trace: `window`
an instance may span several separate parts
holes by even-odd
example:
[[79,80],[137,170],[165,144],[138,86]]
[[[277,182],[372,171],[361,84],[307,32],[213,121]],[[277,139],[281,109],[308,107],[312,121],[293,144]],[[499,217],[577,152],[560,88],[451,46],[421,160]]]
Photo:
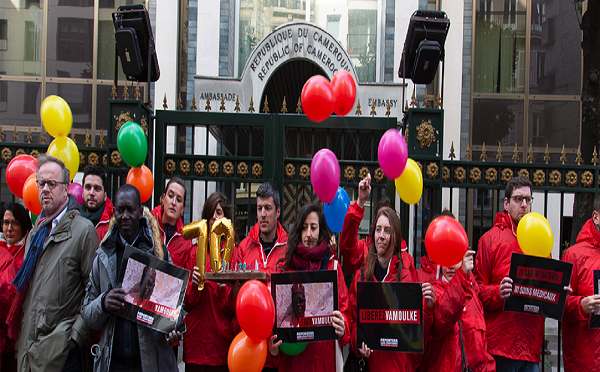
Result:
[[36,61],[38,58],[38,51],[39,45],[38,34],[36,30],[34,22],[30,21],[25,21],[25,37],[24,60],[27,61]]
[[0,19],[0,50],[7,50],[7,20],[5,19]]
[[327,18],[327,24],[326,28],[329,33],[334,37],[339,40],[339,27],[341,15],[337,14],[339,15],[328,15]]
[[23,114],[37,114],[38,98],[39,90],[41,85],[37,83],[25,83],[24,104]]
[[364,82],[374,82],[376,78],[376,60],[377,38],[377,9],[350,9],[348,12],[348,31],[349,29],[347,44],[348,53],[353,57],[357,58],[358,61],[352,60],[355,64],[359,81]]
[[58,18],[57,43],[57,60],[73,62],[86,62],[92,60],[92,51],[93,43],[90,43],[90,35],[93,35],[93,20],[89,19],[67,18]]

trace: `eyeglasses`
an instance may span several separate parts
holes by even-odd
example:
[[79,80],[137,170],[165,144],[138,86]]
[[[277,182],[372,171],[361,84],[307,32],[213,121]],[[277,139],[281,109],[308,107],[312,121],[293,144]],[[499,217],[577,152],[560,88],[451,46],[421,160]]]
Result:
[[522,204],[523,200],[525,200],[527,205],[531,205],[533,201],[534,198],[530,196],[526,196],[526,197],[519,195],[515,196],[511,196],[511,200],[512,198],[518,205]]
[[52,180],[36,180],[36,182],[38,189],[43,189],[47,184],[49,188],[51,190],[53,190],[59,184],[66,184],[65,182],[61,182]]
[[15,220],[7,220],[5,218],[2,222],[3,227],[8,228],[11,224],[12,226],[12,228],[15,229],[20,227],[20,225],[19,221]]

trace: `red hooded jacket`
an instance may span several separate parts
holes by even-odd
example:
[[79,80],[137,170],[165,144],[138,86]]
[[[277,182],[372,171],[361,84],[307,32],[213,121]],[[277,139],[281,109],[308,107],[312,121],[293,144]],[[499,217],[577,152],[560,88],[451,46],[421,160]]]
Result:
[[[204,281],[204,290],[200,291],[190,280],[187,287],[184,308],[188,313],[185,319],[187,331],[184,335],[183,350],[183,358],[185,363],[201,365],[219,366],[226,365],[229,347],[235,335],[231,324],[234,314],[226,305],[230,290],[228,286],[220,286],[216,283],[211,281]],[[197,250],[192,248],[186,268],[191,271],[196,264]],[[211,272],[210,259],[210,252],[206,254],[206,272]]]
[[545,318],[540,316],[503,311],[504,302],[500,297],[500,281],[509,275],[511,256],[513,252],[523,254],[516,239],[516,227],[508,213],[504,211],[496,215],[494,226],[479,239],[474,271],[476,280],[480,288],[479,297],[483,305],[487,331],[488,352],[493,355],[497,355],[512,359],[539,363],[544,333]]
[[[183,222],[181,218],[178,218],[175,232],[168,242],[165,239],[165,235],[164,228],[162,223],[163,207],[160,205],[151,210],[152,214],[156,217],[160,231],[161,237],[163,244],[168,250],[174,265],[180,267],[190,270],[190,269],[186,267],[190,261],[190,255],[193,249],[191,241],[184,239],[181,233],[181,230],[183,226]],[[190,280],[191,282],[191,275]]]
[[417,281],[423,283],[427,282],[432,283],[438,280],[438,275],[441,275],[441,273],[438,273],[438,265],[432,262],[429,258],[430,257],[426,255],[421,257],[421,268],[417,269],[416,272]]
[[561,260],[574,264],[570,284],[573,291],[572,295],[567,297],[563,316],[562,329],[563,338],[562,342],[565,371],[600,371],[600,329],[589,328],[590,315],[585,314],[581,306],[581,300],[585,297],[594,295],[593,270],[600,270],[600,232],[595,228],[592,218],[586,222],[578,236],[576,244],[566,250]]
[[8,246],[8,243],[4,241],[0,241],[0,247],[5,249],[14,257],[15,263],[17,267],[17,270],[20,269],[24,259],[25,249],[25,243],[27,239],[27,235],[24,235],[21,240],[21,241],[15,244]]
[[104,206],[104,210],[100,219],[100,220],[96,226],[96,230],[98,234],[99,241],[101,242],[108,231],[109,223],[114,213],[114,208],[112,203],[110,199],[106,197]]
[[[351,273],[358,271],[364,265],[368,250],[370,241],[369,237],[364,239],[358,240],[358,228],[364,216],[365,208],[361,208],[355,201],[349,208],[344,219],[343,227],[340,236],[339,249],[345,265]],[[407,243],[402,239],[401,242],[403,269],[407,269],[413,273],[415,270],[413,257],[407,251]]]
[[[415,371],[421,362],[423,354],[394,352],[372,351],[368,361],[370,371],[385,371],[410,372]],[[352,332],[350,342],[351,347],[355,354],[360,356],[357,346],[357,283],[360,279],[362,275],[360,268],[355,274],[350,289],[350,302],[352,325]],[[423,315],[424,319],[424,340],[428,339],[433,321],[433,309],[431,309],[424,303],[423,305],[424,309]],[[399,261],[396,256],[392,256],[384,282],[395,282],[399,265]],[[401,282],[412,283],[416,282],[416,277],[414,273],[408,270],[403,269],[401,278]],[[376,281],[375,276],[372,281]]]
[[[266,257],[259,237],[260,231],[260,227],[257,222],[250,231],[245,239],[241,241],[237,249],[234,251],[231,262],[231,268],[238,264],[244,263],[255,271],[257,264],[259,271],[271,274],[277,271],[277,262],[284,257],[287,247],[288,235],[279,222],[277,222],[277,241]],[[277,368],[277,360],[279,359],[272,356],[267,351],[267,359],[264,367]],[[228,296],[227,306],[231,312],[235,313],[235,307],[236,303],[234,295]],[[234,334],[240,333],[241,329],[235,317],[233,323]],[[270,291],[270,282],[267,285]]]
[[448,284],[443,278],[433,283],[436,292],[435,319],[432,331],[432,336],[428,345],[428,354],[436,357],[427,358],[424,371],[435,371],[462,372],[462,355],[461,338],[458,321],[461,321],[463,339],[467,364],[470,369],[476,372],[496,371],[495,360],[487,351],[487,345],[485,336],[486,330],[483,308],[478,296],[479,289],[472,274],[467,275],[460,268]]
[[[323,372],[336,371],[336,362],[335,341],[323,341],[321,342],[309,342],[306,348],[298,355],[288,355],[282,352],[278,353],[279,361],[278,370],[288,372],[302,371]],[[348,294],[342,269],[332,254],[327,266],[327,270],[337,270],[338,278],[338,310],[342,313],[345,323],[345,333],[338,341],[340,348],[343,348],[349,342],[351,329],[350,328],[351,323]]]
[[6,351],[11,351],[14,347],[14,342],[7,342],[7,334],[6,317],[15,293],[15,289],[11,284],[18,271],[13,255],[6,249],[0,246],[0,363],[2,358],[1,354]]

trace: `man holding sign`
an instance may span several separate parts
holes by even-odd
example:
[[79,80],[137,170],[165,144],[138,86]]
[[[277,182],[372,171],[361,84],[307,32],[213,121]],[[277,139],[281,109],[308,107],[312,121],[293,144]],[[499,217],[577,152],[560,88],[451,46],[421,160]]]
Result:
[[595,324],[590,324],[590,318],[599,316],[593,314],[600,310],[600,296],[596,290],[598,283],[594,284],[594,271],[600,270],[600,195],[595,201],[591,219],[586,222],[577,238],[577,243],[565,251],[563,261],[574,264],[570,284],[573,290],[572,296],[568,296],[565,306],[562,325],[563,339],[563,358],[565,366],[565,371],[600,371],[600,328],[593,328]]
[[504,206],[505,210],[497,214],[493,228],[484,234],[479,241],[474,271],[475,277],[480,288],[479,297],[483,305],[487,331],[488,352],[495,358],[498,371],[514,371],[535,372],[539,371],[539,367],[544,331],[545,318],[540,316],[508,312],[503,310],[505,300],[512,294],[513,286],[509,274],[512,252],[523,253],[517,242],[517,225],[522,218],[531,211],[532,195],[531,189],[532,185],[528,178],[520,176],[509,181],[505,190]]

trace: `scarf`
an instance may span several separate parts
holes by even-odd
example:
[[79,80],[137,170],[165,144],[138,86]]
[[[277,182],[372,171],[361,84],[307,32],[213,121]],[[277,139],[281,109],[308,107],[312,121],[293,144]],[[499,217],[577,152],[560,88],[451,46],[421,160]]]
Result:
[[12,283],[13,286],[17,288],[17,293],[12,303],[6,319],[7,329],[7,336],[13,340],[17,339],[19,328],[21,321],[21,309],[30,277],[34,270],[38,259],[43,250],[44,244],[49,235],[52,225],[52,221],[66,209],[73,209],[78,207],[78,203],[74,196],[68,194],[67,197],[52,215],[46,216],[43,210],[36,222],[37,229],[30,242],[28,251],[21,267]]
[[106,206],[106,204],[102,204],[104,205],[96,211],[89,214],[86,208],[84,203],[80,205],[79,209],[81,216],[91,221],[94,226],[98,225],[101,219],[103,213]]
[[294,255],[292,256],[291,269],[299,271],[308,270],[319,270],[321,266],[321,262],[323,257],[328,253],[328,241],[324,241],[319,244],[313,248],[307,247],[300,242],[297,247]]

